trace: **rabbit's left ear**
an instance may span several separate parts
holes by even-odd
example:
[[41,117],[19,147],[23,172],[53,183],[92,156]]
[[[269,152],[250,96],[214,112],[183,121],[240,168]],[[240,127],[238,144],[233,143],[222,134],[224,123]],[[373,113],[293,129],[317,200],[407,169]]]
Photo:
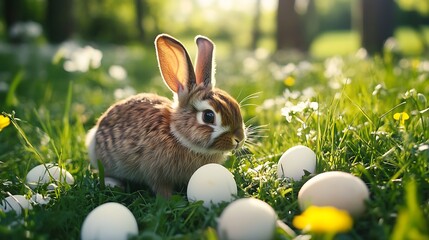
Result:
[[155,39],[155,44],[160,71],[163,78],[168,87],[175,93],[180,93],[188,91],[195,86],[195,75],[193,67],[188,54],[186,50],[182,44],[177,40],[170,36],[166,34],[161,34]]
[[215,86],[214,71],[214,45],[212,41],[207,38],[203,36],[197,36],[195,40],[198,47],[198,52],[196,62],[195,70],[196,80],[197,84],[204,83],[205,86],[210,88]]

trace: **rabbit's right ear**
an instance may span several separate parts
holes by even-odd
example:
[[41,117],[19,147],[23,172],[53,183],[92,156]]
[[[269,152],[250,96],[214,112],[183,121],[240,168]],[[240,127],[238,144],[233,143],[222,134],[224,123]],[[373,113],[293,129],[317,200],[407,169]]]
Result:
[[198,52],[197,56],[195,69],[196,79],[197,84],[203,83],[207,87],[212,88],[215,84],[215,80],[213,75],[214,69],[214,50],[215,46],[211,40],[203,36],[197,36],[195,40],[198,47]]
[[191,61],[187,52],[183,45],[177,40],[170,36],[166,34],[158,35],[155,41],[155,45],[156,49],[158,62],[162,77],[167,85],[173,92],[177,93],[181,92],[185,90],[190,90],[195,84],[195,75],[193,67]]

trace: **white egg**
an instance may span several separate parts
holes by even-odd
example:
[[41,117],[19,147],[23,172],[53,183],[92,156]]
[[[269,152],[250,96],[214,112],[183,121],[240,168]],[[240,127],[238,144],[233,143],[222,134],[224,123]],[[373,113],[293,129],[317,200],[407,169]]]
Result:
[[275,231],[277,219],[277,215],[272,207],[266,203],[260,200],[252,198],[243,198],[233,202],[226,207],[218,220],[218,225],[217,230],[219,238],[222,240],[234,239],[235,240],[268,240],[273,238]]
[[119,180],[114,178],[109,177],[105,177],[104,179],[104,183],[106,187],[115,188],[124,189],[123,183]]
[[304,170],[305,170],[311,173],[315,173],[316,163],[316,154],[309,148],[305,146],[299,145],[288,149],[281,157],[278,163],[277,174],[279,178],[290,178],[296,180],[300,180],[305,174]]
[[66,170],[52,164],[42,164],[35,167],[29,171],[26,177],[26,181],[29,186],[33,189],[37,188],[40,185],[52,182],[56,182],[67,183],[71,185],[74,184],[74,179],[72,175]]
[[138,226],[135,218],[128,208],[118,203],[110,202],[111,203],[106,203],[99,206],[90,212],[84,221],[81,230],[81,240],[107,240],[112,239],[116,240],[127,239],[138,234]]
[[201,201],[205,202],[202,204],[206,207],[209,207],[213,204],[217,204],[223,202],[228,202],[232,201],[237,193],[237,188],[236,183],[233,176],[229,170],[219,164],[210,163],[212,164],[207,164],[201,167],[195,171],[190,180],[188,184],[187,191],[187,197],[190,202]]
[[49,203],[51,199],[49,196],[44,196],[41,194],[37,193],[31,197],[31,199],[33,202],[33,203],[41,205],[45,205]]
[[354,216],[360,216],[365,210],[365,202],[369,197],[369,190],[363,181],[357,177],[345,172],[336,171],[332,171],[319,174],[315,176],[303,185],[298,194],[298,200],[300,208],[303,210],[311,205],[322,206],[332,206],[347,211]]
[[15,211],[17,215],[21,215],[23,210],[27,209],[31,210],[33,208],[32,207],[28,199],[24,198],[26,197],[22,195],[14,195],[6,197],[4,200],[3,199],[0,203],[0,210],[5,211],[3,212]]

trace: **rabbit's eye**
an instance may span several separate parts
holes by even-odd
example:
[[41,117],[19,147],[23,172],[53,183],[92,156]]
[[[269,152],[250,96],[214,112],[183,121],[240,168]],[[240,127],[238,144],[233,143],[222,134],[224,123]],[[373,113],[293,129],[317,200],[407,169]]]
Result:
[[203,111],[202,118],[204,122],[205,123],[209,124],[213,124],[215,121],[215,113],[211,110],[208,109]]

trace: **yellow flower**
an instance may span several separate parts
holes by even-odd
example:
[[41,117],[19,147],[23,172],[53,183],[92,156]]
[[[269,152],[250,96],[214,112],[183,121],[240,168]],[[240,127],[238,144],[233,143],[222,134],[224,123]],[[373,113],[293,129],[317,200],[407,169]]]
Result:
[[8,126],[10,123],[10,118],[6,116],[2,115],[0,115],[0,131],[4,128]]
[[329,233],[331,234],[341,232],[347,232],[352,228],[353,224],[353,219],[347,211],[341,210],[330,206],[322,207],[314,206],[310,206],[300,215],[294,217],[293,221],[293,225],[298,228],[304,231],[308,231],[314,233]]
[[405,124],[405,120],[408,120],[409,119],[409,115],[405,112],[401,112],[399,113],[395,113],[393,116],[394,119],[400,121],[400,126],[404,126]]
[[295,78],[294,78],[290,76],[289,76],[283,80],[283,82],[286,86],[290,87],[294,85],[295,83]]
[[411,62],[411,67],[414,69],[418,69],[420,65],[420,60],[418,59],[413,59]]

